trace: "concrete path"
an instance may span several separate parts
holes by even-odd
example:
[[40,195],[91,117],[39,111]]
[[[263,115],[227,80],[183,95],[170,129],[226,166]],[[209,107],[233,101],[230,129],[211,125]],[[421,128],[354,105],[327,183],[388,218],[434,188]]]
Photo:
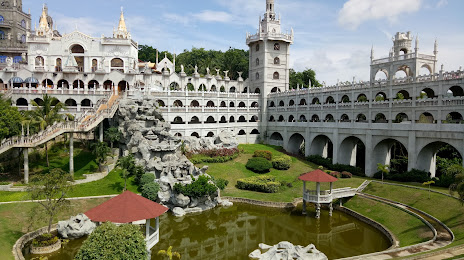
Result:
[[[113,195],[107,195],[95,196],[81,197],[65,198],[68,200],[81,200],[90,199],[107,198],[112,198],[117,196],[120,194],[117,194]],[[23,203],[28,203],[42,201],[46,201],[44,200],[27,200],[25,201],[18,201],[4,202],[0,202],[0,205],[8,204]]]

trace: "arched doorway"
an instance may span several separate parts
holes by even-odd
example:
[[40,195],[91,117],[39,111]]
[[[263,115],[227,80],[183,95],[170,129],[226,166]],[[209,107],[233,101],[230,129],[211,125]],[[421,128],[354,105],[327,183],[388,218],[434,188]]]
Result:
[[288,143],[287,148],[286,150],[290,153],[296,155],[300,155],[298,154],[304,155],[305,151],[304,150],[305,141],[304,137],[300,134],[299,133],[295,133],[290,137]]
[[[440,141],[432,142],[426,145],[422,148],[418,154],[415,167],[417,169],[422,170],[431,174],[431,177],[441,177],[445,174],[446,168],[443,167],[444,165],[449,166],[452,164],[457,164],[462,165],[462,155],[453,145]],[[445,157],[449,161],[444,161]]]
[[282,135],[278,132],[274,132],[274,134],[273,132],[269,139],[269,144],[277,146],[283,146],[283,139]]
[[370,173],[366,172],[366,174],[372,175],[373,173],[378,171],[377,167],[379,163],[383,165],[389,165],[389,169],[392,174],[398,174],[406,172],[408,168],[408,152],[404,144],[397,140],[390,138],[381,141],[376,144],[372,152],[371,167],[372,172]]
[[365,167],[365,146],[361,139],[357,137],[351,136],[344,139],[340,145],[338,152],[338,163],[362,168],[363,170]]
[[311,144],[309,151],[310,155],[318,155],[324,158],[333,158],[333,144],[331,140],[327,136],[323,135],[319,135],[314,138]]
[[124,81],[120,81],[118,84],[118,92],[126,92],[124,91],[129,90],[129,86],[128,82],[123,80]]

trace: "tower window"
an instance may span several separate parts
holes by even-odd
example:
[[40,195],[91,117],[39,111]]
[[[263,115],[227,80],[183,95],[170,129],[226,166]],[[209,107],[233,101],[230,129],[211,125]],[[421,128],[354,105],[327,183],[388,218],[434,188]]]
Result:
[[274,60],[274,64],[276,65],[280,65],[280,60],[277,56]]
[[256,60],[256,66],[259,66],[260,62],[258,57]]
[[260,45],[258,43],[256,46],[256,51],[259,51],[260,47]]
[[21,43],[26,43],[26,35],[22,35],[21,38]]
[[0,15],[0,24],[3,24],[4,22],[4,17]]
[[4,40],[5,38],[5,34],[1,29],[0,31],[0,40]]
[[280,76],[278,72],[274,72],[273,77],[273,79],[277,79],[276,80],[280,78]]
[[256,79],[257,81],[260,77],[259,73],[256,73]]
[[275,43],[274,46],[274,50],[278,50],[276,51],[280,50],[280,44],[279,43]]
[[26,28],[26,24],[25,20],[22,20],[21,22],[21,26],[22,28]]

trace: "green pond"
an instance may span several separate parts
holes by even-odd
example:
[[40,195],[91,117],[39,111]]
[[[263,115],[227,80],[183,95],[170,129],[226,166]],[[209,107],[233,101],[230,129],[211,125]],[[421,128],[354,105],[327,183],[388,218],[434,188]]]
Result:
[[[160,250],[173,246],[173,251],[179,252],[183,259],[248,259],[248,254],[258,248],[259,243],[274,245],[281,241],[288,241],[296,245],[304,245],[313,244],[331,259],[360,255],[384,250],[390,247],[390,242],[380,231],[352,217],[337,211],[330,218],[327,210],[323,210],[319,221],[314,218],[315,213],[310,206],[307,217],[301,214],[301,206],[292,210],[277,209],[236,203],[230,208],[218,208],[208,211],[179,218],[166,214],[160,217],[160,241],[152,250],[152,259],[164,259],[155,254]],[[60,251],[48,256],[48,260],[72,260],[85,238],[68,242]],[[37,256],[26,254],[26,259],[32,259]]]

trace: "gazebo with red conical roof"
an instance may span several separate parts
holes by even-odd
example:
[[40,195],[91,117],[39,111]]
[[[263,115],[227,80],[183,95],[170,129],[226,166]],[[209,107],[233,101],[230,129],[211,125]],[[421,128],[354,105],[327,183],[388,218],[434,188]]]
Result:
[[[337,181],[338,179],[334,177],[319,169],[315,170],[307,173],[300,176],[299,179],[303,181],[303,214],[306,214],[306,202],[315,203],[316,207],[316,218],[320,218],[320,203],[329,203],[330,215],[332,215],[332,202],[333,182]],[[316,191],[312,191],[306,190],[306,181],[312,182],[316,182]],[[321,193],[320,188],[320,182],[325,183],[330,183],[330,191],[325,191]]]
[[[140,225],[145,224],[146,226],[146,237],[147,249],[149,250],[159,242],[159,216],[168,211],[168,208],[129,191],[126,191],[121,194],[109,200],[98,206],[91,209],[84,214],[93,221],[99,223],[108,221],[119,224],[123,224],[128,223]],[[156,225],[154,229],[151,225],[151,219],[155,219]]]

